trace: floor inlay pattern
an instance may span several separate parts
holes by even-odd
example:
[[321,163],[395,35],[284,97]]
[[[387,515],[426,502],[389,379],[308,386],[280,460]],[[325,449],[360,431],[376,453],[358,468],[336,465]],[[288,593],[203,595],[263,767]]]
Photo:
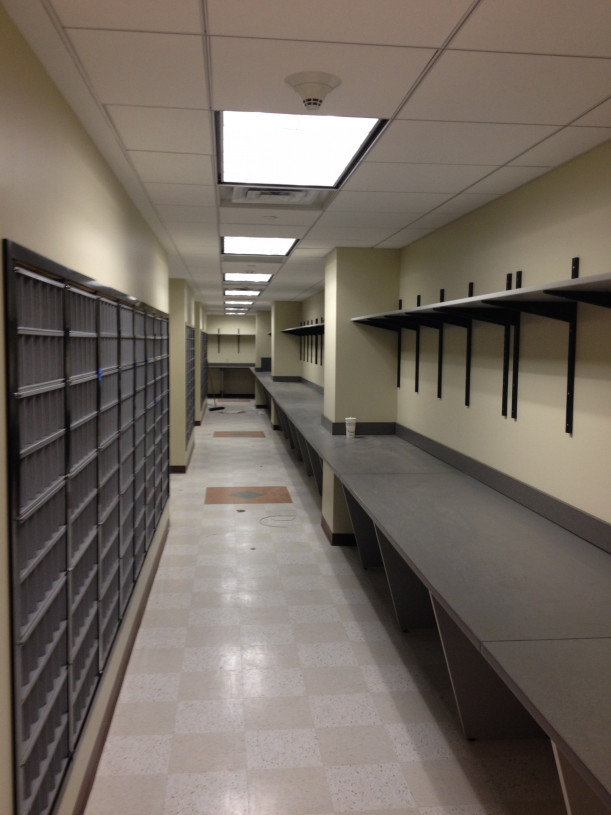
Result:
[[205,504],[252,504],[293,503],[286,487],[280,486],[245,486],[241,487],[206,487]]

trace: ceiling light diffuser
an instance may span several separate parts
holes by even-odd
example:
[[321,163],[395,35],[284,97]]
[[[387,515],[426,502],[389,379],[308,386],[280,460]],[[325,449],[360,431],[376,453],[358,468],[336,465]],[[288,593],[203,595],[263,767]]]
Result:
[[283,256],[288,254],[296,242],[296,238],[241,237],[234,236],[223,238],[223,254]]
[[241,290],[239,289],[235,290],[231,290],[227,289],[223,292],[225,296],[234,297],[232,296],[248,297],[252,297],[260,295],[260,291],[252,290]]
[[253,273],[232,273],[224,273],[224,282],[238,282],[261,283],[268,283],[273,274]]
[[222,115],[222,158],[221,177],[222,183],[334,187],[367,141],[380,120],[369,118],[337,117],[225,111]]

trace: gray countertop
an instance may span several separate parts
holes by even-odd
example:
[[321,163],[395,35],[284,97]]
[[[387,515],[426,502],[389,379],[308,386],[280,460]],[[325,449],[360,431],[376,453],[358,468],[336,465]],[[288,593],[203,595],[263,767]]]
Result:
[[601,705],[601,699],[608,699],[611,673],[611,641],[607,639],[571,639],[569,640],[496,642],[486,644],[484,650],[499,673],[538,720],[553,728],[552,738],[561,745],[568,759],[580,767],[600,796],[611,806],[611,704]]
[[270,374],[256,374],[302,435],[329,466],[442,605],[603,799],[611,807],[611,555],[513,500],[395,436],[368,436],[352,439],[331,435],[321,424],[323,396],[305,384],[273,382]]

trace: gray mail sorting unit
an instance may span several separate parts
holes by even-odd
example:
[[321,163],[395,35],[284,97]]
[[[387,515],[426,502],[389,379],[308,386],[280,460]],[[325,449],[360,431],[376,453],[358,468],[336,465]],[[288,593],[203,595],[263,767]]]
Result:
[[49,813],[68,769],[151,538],[169,494],[168,330],[166,318],[129,304],[127,298],[102,296],[87,285],[86,278],[7,241],[4,250],[8,374],[10,543],[13,635],[13,699],[17,810],[21,815]]

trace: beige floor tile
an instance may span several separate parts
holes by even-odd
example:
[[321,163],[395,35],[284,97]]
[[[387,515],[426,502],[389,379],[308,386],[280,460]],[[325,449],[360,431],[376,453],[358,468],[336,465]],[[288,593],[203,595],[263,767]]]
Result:
[[279,769],[252,770],[249,773],[250,814],[261,813],[268,815],[309,815],[334,812],[331,794],[323,768],[285,768]]
[[316,731],[323,763],[327,765],[363,765],[373,763],[396,763],[397,757],[393,744],[384,728],[378,725],[369,726],[336,727],[320,728]]
[[246,753],[243,733],[224,732],[220,733],[177,734],[172,737],[169,765],[169,773],[202,773],[222,771],[238,771],[246,768]]
[[415,803],[400,766],[392,763],[377,763],[373,764],[329,767],[326,772],[335,808],[339,812],[361,812],[365,810],[386,809],[394,808],[401,811]]
[[466,805],[489,804],[496,804],[499,800],[485,778],[481,768],[475,761],[451,759],[403,763],[402,768],[412,795],[418,806]]
[[245,725],[248,730],[305,728],[313,728],[313,718],[307,697],[303,696],[293,697],[259,697],[244,698],[243,704]]
[[245,771],[217,771],[198,774],[194,773],[179,773],[169,775],[167,781],[164,815],[248,815],[248,787]]
[[130,813],[130,815],[165,815],[164,807],[167,779],[166,774],[157,776],[115,776],[110,779],[105,776],[98,776],[95,781],[89,798],[86,811],[87,815],[117,815],[117,813]]
[[112,736],[127,735],[165,735],[174,733],[177,706],[177,702],[161,701],[146,701],[124,702],[120,700],[116,707],[110,731]]

